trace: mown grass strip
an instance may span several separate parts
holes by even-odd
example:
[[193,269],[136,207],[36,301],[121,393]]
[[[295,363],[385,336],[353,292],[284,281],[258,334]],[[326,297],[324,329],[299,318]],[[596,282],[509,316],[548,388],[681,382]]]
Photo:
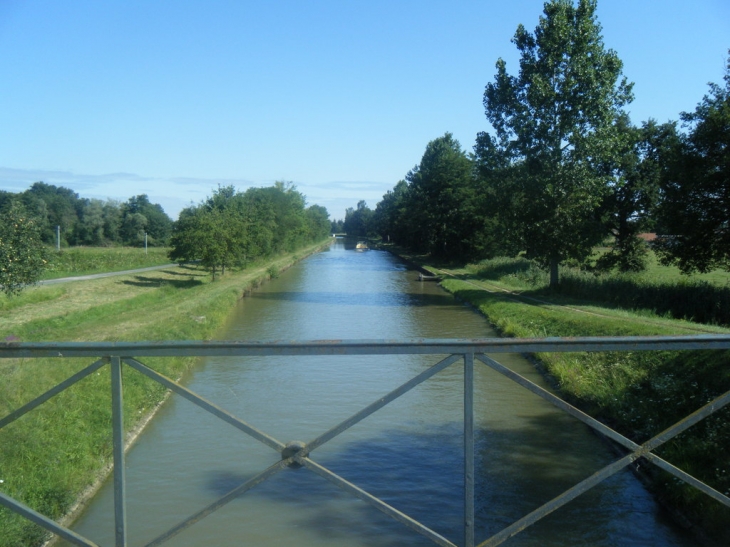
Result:
[[[31,287],[15,301],[5,300],[0,308],[0,341],[95,341],[192,340],[211,339],[228,318],[231,310],[243,295],[303,257],[322,248],[320,244],[249,266],[245,271],[229,273],[212,283],[208,273],[193,267],[72,283],[66,286]],[[0,430],[0,490],[54,520],[61,518],[108,466],[111,458],[111,404],[110,369],[106,365]],[[91,364],[89,359],[12,359],[0,361],[0,418],[5,416]],[[163,386],[142,375],[133,372],[124,375],[124,408],[125,430],[130,431],[156,409],[167,393]],[[0,547],[38,546],[48,535],[43,529],[4,508],[0,508]],[[195,364],[196,358],[146,358],[144,363],[165,376],[178,379]]]
[[[729,353],[725,351],[651,351],[554,354],[541,354],[537,356],[565,398],[570,402],[637,443],[642,443],[730,389]],[[665,335],[687,334],[680,323],[658,318],[656,322],[646,323],[642,316],[627,321],[627,313],[608,309],[599,315],[581,313],[555,304],[530,302],[511,294],[480,289],[468,280],[446,278],[441,285],[459,298],[473,305],[487,317],[503,335],[516,337]],[[695,476],[725,495],[730,491],[730,464],[726,450],[730,443],[730,412],[725,408],[675,438],[657,451],[659,456]],[[653,489],[662,500],[723,541],[727,541],[730,511],[722,505],[666,473],[652,468],[649,475]]]

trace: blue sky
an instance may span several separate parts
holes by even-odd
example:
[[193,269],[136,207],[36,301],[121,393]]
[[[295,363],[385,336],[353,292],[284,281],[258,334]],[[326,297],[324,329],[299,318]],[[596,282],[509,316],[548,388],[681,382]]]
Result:
[[[364,199],[372,207],[418,162],[428,142],[450,131],[469,152],[478,132],[489,129],[482,107],[483,87],[494,79],[496,59],[505,58],[509,73],[516,73],[518,57],[511,39],[519,23],[533,31],[544,6],[541,0],[481,1],[381,0],[355,1],[252,1],[33,0],[0,0],[0,189],[19,193],[38,180],[74,189],[81,197],[124,200],[144,192],[174,218],[184,206],[201,201],[220,185],[267,186],[278,180],[293,181],[310,203],[326,206],[332,218],[343,218],[345,209]],[[663,123],[693,109],[707,91],[707,82],[721,83],[730,42],[730,2],[726,0],[598,0],[598,13],[606,47],[615,50],[624,63],[624,73],[634,84],[635,101],[628,108],[635,124],[652,117]]]

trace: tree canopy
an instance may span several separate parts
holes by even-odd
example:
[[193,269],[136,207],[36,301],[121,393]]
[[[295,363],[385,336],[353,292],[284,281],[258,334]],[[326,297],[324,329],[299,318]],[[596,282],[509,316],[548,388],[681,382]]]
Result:
[[215,279],[218,272],[224,273],[227,267],[243,267],[250,261],[282,251],[292,251],[307,243],[317,241],[328,236],[330,232],[329,215],[324,207],[313,205],[307,208],[305,199],[292,183],[278,182],[272,187],[250,188],[244,192],[238,192],[231,186],[218,188],[212,195],[197,206],[192,206],[182,211],[172,230],[170,258],[177,261],[197,261],[210,270]]
[[554,0],[545,4],[544,12],[533,34],[519,25],[513,40],[520,54],[520,68],[517,76],[508,75],[505,61],[498,60],[495,81],[487,85],[484,96],[485,113],[496,133],[494,152],[504,156],[518,172],[507,191],[514,203],[509,213],[515,215],[514,230],[510,235],[516,238],[529,255],[551,268],[551,286],[558,283],[558,264],[570,258],[583,259],[602,238],[604,232],[597,212],[607,192],[607,175],[600,167],[613,154],[617,133],[616,123],[622,113],[622,107],[632,100],[631,86],[622,75],[622,64],[615,52],[604,48],[600,25],[595,17],[596,0],[579,0],[577,6],[570,0]]
[[726,85],[710,84],[710,91],[695,108],[694,112],[682,113],[681,118],[688,130],[677,145],[669,168],[665,171],[661,187],[662,199],[659,211],[660,222],[666,234],[657,245],[665,263],[676,263],[683,272],[704,271],[719,267],[730,271],[730,59],[729,55],[724,79]]
[[597,262],[596,268],[636,272],[645,267],[647,247],[639,234],[654,230],[661,236],[654,244],[664,264],[677,264],[684,273],[730,266],[730,56],[722,86],[710,83],[710,91],[692,112],[681,114],[683,133],[674,121],[660,124],[651,119],[635,126],[624,109],[634,97],[617,53],[605,47],[596,15],[597,0],[549,0],[533,33],[520,24],[512,40],[520,55],[518,74],[509,74],[504,59],[497,60],[495,80],[487,85],[482,99],[491,130],[477,134],[473,154],[466,155],[450,133],[429,142],[420,162],[384,196],[372,213],[363,200],[347,211],[345,230],[352,236],[379,234],[383,239],[441,259],[478,260],[499,255],[523,255],[550,269],[550,286],[559,285],[558,265],[567,262],[591,268],[590,257],[597,245],[609,244],[610,248]]
[[60,231],[60,245],[119,245],[140,246],[144,244],[146,232],[148,245],[153,246],[167,246],[172,226],[172,221],[159,204],[151,203],[146,194],[135,196],[123,203],[115,201],[81,198],[71,189],[36,181],[27,191],[16,194],[5,192],[0,195],[0,205],[11,200],[16,200],[21,202],[38,227],[43,242],[50,245],[57,244],[57,227]]
[[40,228],[33,218],[29,216],[23,205],[17,201],[6,202],[0,211],[0,290],[10,296],[19,293],[25,286],[37,282],[41,275],[46,264],[46,249],[41,240],[41,232]]

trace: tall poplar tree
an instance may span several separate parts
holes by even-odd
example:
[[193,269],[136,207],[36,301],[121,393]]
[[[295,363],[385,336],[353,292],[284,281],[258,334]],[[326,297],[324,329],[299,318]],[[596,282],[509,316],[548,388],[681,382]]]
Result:
[[513,40],[521,55],[519,75],[508,75],[505,60],[498,59],[495,81],[487,85],[484,96],[485,114],[495,131],[498,150],[519,173],[509,189],[520,209],[510,212],[518,221],[514,236],[531,257],[550,267],[551,287],[558,284],[558,265],[569,258],[583,260],[604,235],[598,209],[606,193],[610,176],[602,167],[612,153],[612,141],[616,134],[616,122],[624,106],[632,100],[631,86],[622,75],[622,63],[614,51],[605,49],[596,15],[596,0],[554,0],[546,3],[535,32],[531,33],[519,25]]
[[426,251],[439,258],[452,258],[468,254],[468,240],[476,213],[473,209],[474,199],[474,189],[471,183],[472,164],[460,144],[448,131],[443,136],[429,142],[419,164],[406,177],[409,187],[409,206],[413,221],[418,228],[420,249]]

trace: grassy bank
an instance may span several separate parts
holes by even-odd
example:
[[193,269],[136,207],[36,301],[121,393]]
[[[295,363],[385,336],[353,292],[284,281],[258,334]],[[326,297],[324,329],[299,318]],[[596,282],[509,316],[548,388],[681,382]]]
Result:
[[497,281],[501,284],[514,290],[527,291],[534,296],[549,295],[553,298],[573,299],[585,303],[592,302],[604,307],[618,308],[707,324],[730,326],[730,273],[723,271],[715,271],[704,274],[682,275],[677,268],[659,265],[652,253],[649,262],[649,267],[645,272],[621,274],[617,273],[603,273],[567,268],[561,270],[560,286],[558,292],[549,290],[549,274],[527,259],[498,258],[465,267],[463,272],[479,279]]
[[[730,372],[727,352],[663,352],[544,354],[538,357],[568,400],[638,443],[644,442],[730,388]],[[498,327],[504,335],[517,337],[647,335],[688,334],[682,325],[672,325],[670,321],[646,324],[642,315],[634,322],[628,313],[618,313],[614,316],[598,316],[517,300],[503,293],[488,292],[462,280],[448,279],[443,284],[446,289],[475,306]],[[730,465],[726,450],[730,443],[730,411],[726,408],[677,437],[656,451],[660,456],[727,495],[730,490]],[[651,469],[652,488],[664,502],[684,513],[695,523],[727,541],[727,524],[730,520],[730,510],[667,474]]]
[[[567,400],[638,443],[645,441],[730,389],[729,351],[653,352],[627,352],[543,354],[537,356],[555,385]],[[443,287],[481,311],[503,335],[515,337],[623,336],[695,334],[714,332],[729,333],[729,329],[682,320],[671,319],[667,313],[657,314],[647,309],[632,311],[621,306],[603,304],[606,297],[597,286],[582,299],[566,291],[552,292],[540,284],[547,281],[546,274],[523,260],[501,259],[464,267],[428,266],[428,257],[406,257],[441,275]],[[694,426],[656,451],[664,459],[695,476],[726,495],[730,495],[730,460],[726,449],[730,444],[730,408],[726,408]],[[641,465],[651,488],[664,504],[689,521],[696,529],[724,545],[730,544],[730,509],[651,465]],[[675,284],[666,271],[663,283]],[[666,300],[673,300],[672,292],[663,295]]]
[[49,252],[49,263],[41,279],[54,279],[65,277],[134,269],[167,264],[171,262],[167,255],[169,249],[160,247],[139,248],[131,247],[71,247],[59,251],[53,250]]
[[[318,250],[317,245],[227,275],[212,282],[208,273],[191,266],[61,285],[31,287],[15,299],[0,301],[0,341],[116,341],[210,339],[225,321],[234,305],[246,291],[256,287],[304,256]],[[95,481],[111,459],[111,417],[109,367],[103,368],[0,431],[0,490],[54,519],[62,517],[86,488]],[[4,416],[89,364],[89,360],[67,359],[0,360],[0,416]],[[152,411],[165,396],[164,388],[128,370],[125,374],[125,428],[131,430]],[[26,547],[40,544],[46,535],[44,530],[0,507],[0,547]],[[144,361],[167,377],[180,378],[196,361],[192,358],[159,358]]]

